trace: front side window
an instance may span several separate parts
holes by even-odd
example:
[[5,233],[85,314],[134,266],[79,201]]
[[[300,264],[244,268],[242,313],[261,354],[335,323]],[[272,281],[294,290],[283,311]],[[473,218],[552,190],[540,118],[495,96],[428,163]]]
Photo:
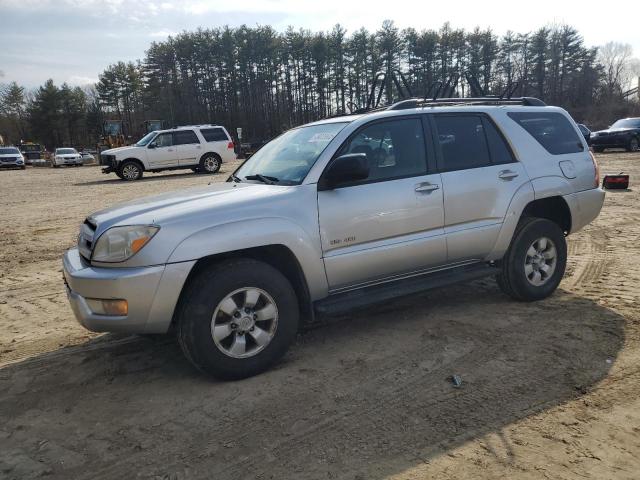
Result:
[[173,145],[172,134],[173,133],[160,133],[156,138],[153,143],[158,147],[168,147]]
[[574,128],[566,117],[558,112],[509,112],[508,116],[516,122],[552,155],[556,155],[582,152],[584,148]]
[[370,174],[366,182],[379,181],[411,176],[424,175],[427,169],[424,136],[421,119],[417,118],[408,118],[373,123],[363,128],[340,149],[338,155],[353,153],[365,153],[369,164]]
[[329,143],[348,123],[336,122],[295,128],[286,132],[265,145],[259,150],[235,172],[235,176],[241,180],[260,181],[266,179],[270,182],[288,185],[296,185],[301,183]]
[[173,142],[174,145],[193,144],[198,144],[200,143],[195,133],[191,130],[185,130],[183,131],[178,131],[174,133],[174,137]]
[[449,171],[483,167],[491,164],[490,155],[482,117],[478,115],[441,115],[434,115],[434,121],[436,125],[438,139],[442,156],[440,167],[441,171]]
[[226,134],[222,128],[208,128],[206,129],[201,129],[200,131],[203,136],[207,142],[226,141],[230,141]]

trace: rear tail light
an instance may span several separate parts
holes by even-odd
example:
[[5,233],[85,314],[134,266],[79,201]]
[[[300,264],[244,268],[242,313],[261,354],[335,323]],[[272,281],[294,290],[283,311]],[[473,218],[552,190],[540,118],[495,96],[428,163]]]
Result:
[[234,149],[235,147],[234,142],[230,141],[228,144],[228,147],[226,148],[230,149]]
[[593,153],[594,152],[589,151],[594,168],[594,187],[598,187],[600,183],[600,173],[598,164]]

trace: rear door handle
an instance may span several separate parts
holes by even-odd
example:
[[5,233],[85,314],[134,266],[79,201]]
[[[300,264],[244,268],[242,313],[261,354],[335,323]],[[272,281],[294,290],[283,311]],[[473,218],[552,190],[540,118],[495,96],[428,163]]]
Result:
[[422,183],[424,184],[419,184],[415,189],[416,192],[421,193],[429,193],[433,191],[437,190],[440,188],[438,184]]
[[503,180],[510,180],[520,175],[516,172],[509,170],[504,170],[499,173],[498,177]]

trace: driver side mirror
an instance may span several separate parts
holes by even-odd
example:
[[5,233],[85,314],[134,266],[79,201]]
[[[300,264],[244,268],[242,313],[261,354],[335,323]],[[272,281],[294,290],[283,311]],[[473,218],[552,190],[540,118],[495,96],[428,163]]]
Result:
[[339,156],[333,160],[321,178],[318,186],[318,190],[331,190],[339,186],[359,181],[366,180],[369,176],[369,163],[366,153],[352,153]]
[[154,143],[150,143],[148,146],[149,149],[154,149],[158,146]]

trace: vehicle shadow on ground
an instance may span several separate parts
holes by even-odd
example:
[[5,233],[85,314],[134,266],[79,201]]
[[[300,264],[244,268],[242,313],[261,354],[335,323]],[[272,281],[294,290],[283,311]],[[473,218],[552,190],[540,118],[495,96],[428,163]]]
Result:
[[141,179],[131,182],[120,179],[113,174],[102,180],[96,180],[74,183],[73,186],[92,186],[110,184],[125,184],[132,185],[141,182],[149,182],[184,179],[187,177],[196,177],[204,180],[211,179],[208,181],[219,181],[219,177],[222,176],[226,178],[232,172],[221,171],[215,174],[210,174],[198,173],[187,171],[183,171],[185,172],[161,174],[147,174]]
[[[84,345],[51,353],[0,368],[0,468],[11,478],[29,478],[44,474],[54,478],[125,478],[135,472],[147,478],[357,478],[376,479],[413,469],[469,440],[491,433],[506,436],[505,427],[523,418],[574,399],[593,389],[607,374],[624,342],[624,318],[592,301],[562,290],[543,302],[516,304],[499,293],[492,279],[409,297],[339,319],[300,335],[288,356],[268,373],[238,382],[217,382],[193,370],[172,339],[106,335]],[[448,378],[454,374],[462,377],[462,386],[456,389]]]

